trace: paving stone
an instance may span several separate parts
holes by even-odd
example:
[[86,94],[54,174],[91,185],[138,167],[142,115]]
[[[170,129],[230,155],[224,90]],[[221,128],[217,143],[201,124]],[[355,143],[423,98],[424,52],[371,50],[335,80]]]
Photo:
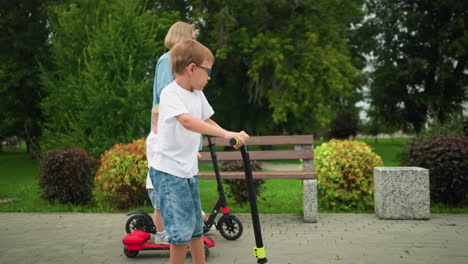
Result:
[[[405,264],[468,263],[468,255],[466,248],[468,241],[468,214],[433,214],[429,221],[380,220],[373,214],[319,214],[319,223],[304,223],[302,216],[286,214],[260,214],[263,239],[269,263],[288,264],[286,263],[303,264],[315,263],[352,264],[380,264],[401,263]],[[169,251],[148,251],[140,252],[136,259],[129,259],[123,253],[122,239],[125,234],[124,225],[128,217],[124,214],[46,213],[0,213],[0,263],[50,264],[75,263],[83,263],[87,264],[102,263],[116,264],[121,263],[169,263]],[[244,223],[244,233],[237,241],[227,241],[216,231],[212,230],[207,234],[216,241],[216,246],[210,249],[210,256],[207,263],[227,264],[236,263],[243,264],[256,262],[252,252],[255,243],[250,214],[235,214]],[[192,263],[189,256],[186,263]]]

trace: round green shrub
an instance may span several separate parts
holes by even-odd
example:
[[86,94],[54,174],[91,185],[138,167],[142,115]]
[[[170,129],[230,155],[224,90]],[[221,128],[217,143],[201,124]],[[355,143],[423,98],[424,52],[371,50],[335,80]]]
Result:
[[356,209],[361,210],[368,210],[373,208],[373,168],[383,165],[382,159],[372,151],[372,149],[365,143],[360,141],[342,140],[337,140],[333,139],[327,143],[322,144],[315,149],[315,170],[317,175],[318,187],[318,199],[321,208],[340,210]]
[[461,135],[434,135],[410,143],[403,156],[403,164],[409,166],[415,166],[429,169],[430,185],[430,193],[432,201],[439,202],[450,205],[459,205],[465,201],[467,201],[468,185],[468,137]]
[[[237,180],[222,180],[228,187],[226,191],[227,196],[235,201],[236,204],[241,205],[245,205],[249,200],[247,187],[246,180],[242,179]],[[239,161],[226,161],[220,163],[220,170],[225,172],[232,171],[244,171],[244,167],[243,162]],[[255,192],[258,198],[266,187],[264,185],[266,180],[254,180],[253,183]],[[251,167],[252,171],[261,171],[261,167],[259,162],[255,161],[251,161]]]
[[41,198],[51,202],[56,200],[63,204],[86,204],[92,197],[92,192],[94,176],[99,161],[90,156],[86,150],[78,148],[66,148],[64,149],[58,149],[47,152],[40,165],[39,186],[41,190]]
[[148,171],[148,165],[146,155],[146,141],[144,138],[136,140],[129,144],[117,144],[103,154],[101,158],[101,164],[96,175],[96,190],[104,203],[116,209],[125,209],[132,207],[140,206],[149,203],[149,200],[146,189],[146,178]]

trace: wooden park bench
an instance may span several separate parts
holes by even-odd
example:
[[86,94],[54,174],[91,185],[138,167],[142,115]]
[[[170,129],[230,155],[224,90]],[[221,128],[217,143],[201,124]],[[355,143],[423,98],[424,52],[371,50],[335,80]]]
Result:
[[[303,200],[304,222],[317,222],[317,189],[316,176],[313,169],[313,135],[294,135],[292,136],[261,136],[251,137],[247,144],[250,146],[294,145],[294,150],[249,150],[250,159],[259,161],[266,160],[286,160],[303,159],[303,171],[253,171],[253,179],[301,179],[303,184]],[[216,151],[218,161],[242,161],[242,159],[240,151]],[[221,179],[245,179],[245,171],[227,172],[220,171]],[[227,139],[220,138],[213,138],[213,143],[217,146],[225,147],[230,145]],[[199,172],[198,179],[215,179],[215,172]],[[201,152],[201,161],[211,161],[211,156],[209,151]],[[205,138],[203,142],[203,146],[208,146],[208,140]]]

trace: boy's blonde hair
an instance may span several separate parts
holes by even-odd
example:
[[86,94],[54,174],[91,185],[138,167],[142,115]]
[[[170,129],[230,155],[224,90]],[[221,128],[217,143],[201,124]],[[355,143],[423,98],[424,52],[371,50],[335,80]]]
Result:
[[215,62],[214,56],[210,50],[202,44],[194,40],[187,40],[183,42],[176,45],[171,51],[171,62],[172,72],[175,74],[183,74],[185,68],[191,63],[195,63],[196,65],[200,65],[206,60],[213,63]]
[[190,40],[192,39],[192,35],[195,31],[194,27],[190,24],[184,22],[178,21],[171,26],[165,38],[165,46],[170,49],[171,49],[178,43],[182,42],[186,40]]

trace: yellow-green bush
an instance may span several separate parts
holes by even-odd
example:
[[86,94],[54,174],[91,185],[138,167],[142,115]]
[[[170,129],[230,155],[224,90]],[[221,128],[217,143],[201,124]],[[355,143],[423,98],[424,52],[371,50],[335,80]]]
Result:
[[373,168],[383,165],[382,159],[372,151],[372,149],[365,143],[360,141],[342,140],[332,140],[327,143],[325,143],[315,149],[315,170],[317,175],[318,185],[318,199],[321,208],[325,208],[337,210],[345,210],[350,209],[367,210],[373,208]]
[[102,155],[101,160],[101,164],[96,175],[95,182],[96,190],[103,203],[117,209],[125,209],[131,207],[143,205],[149,200],[146,189],[146,178],[148,170],[148,165],[146,155],[146,141],[144,137],[129,144],[117,144]]

